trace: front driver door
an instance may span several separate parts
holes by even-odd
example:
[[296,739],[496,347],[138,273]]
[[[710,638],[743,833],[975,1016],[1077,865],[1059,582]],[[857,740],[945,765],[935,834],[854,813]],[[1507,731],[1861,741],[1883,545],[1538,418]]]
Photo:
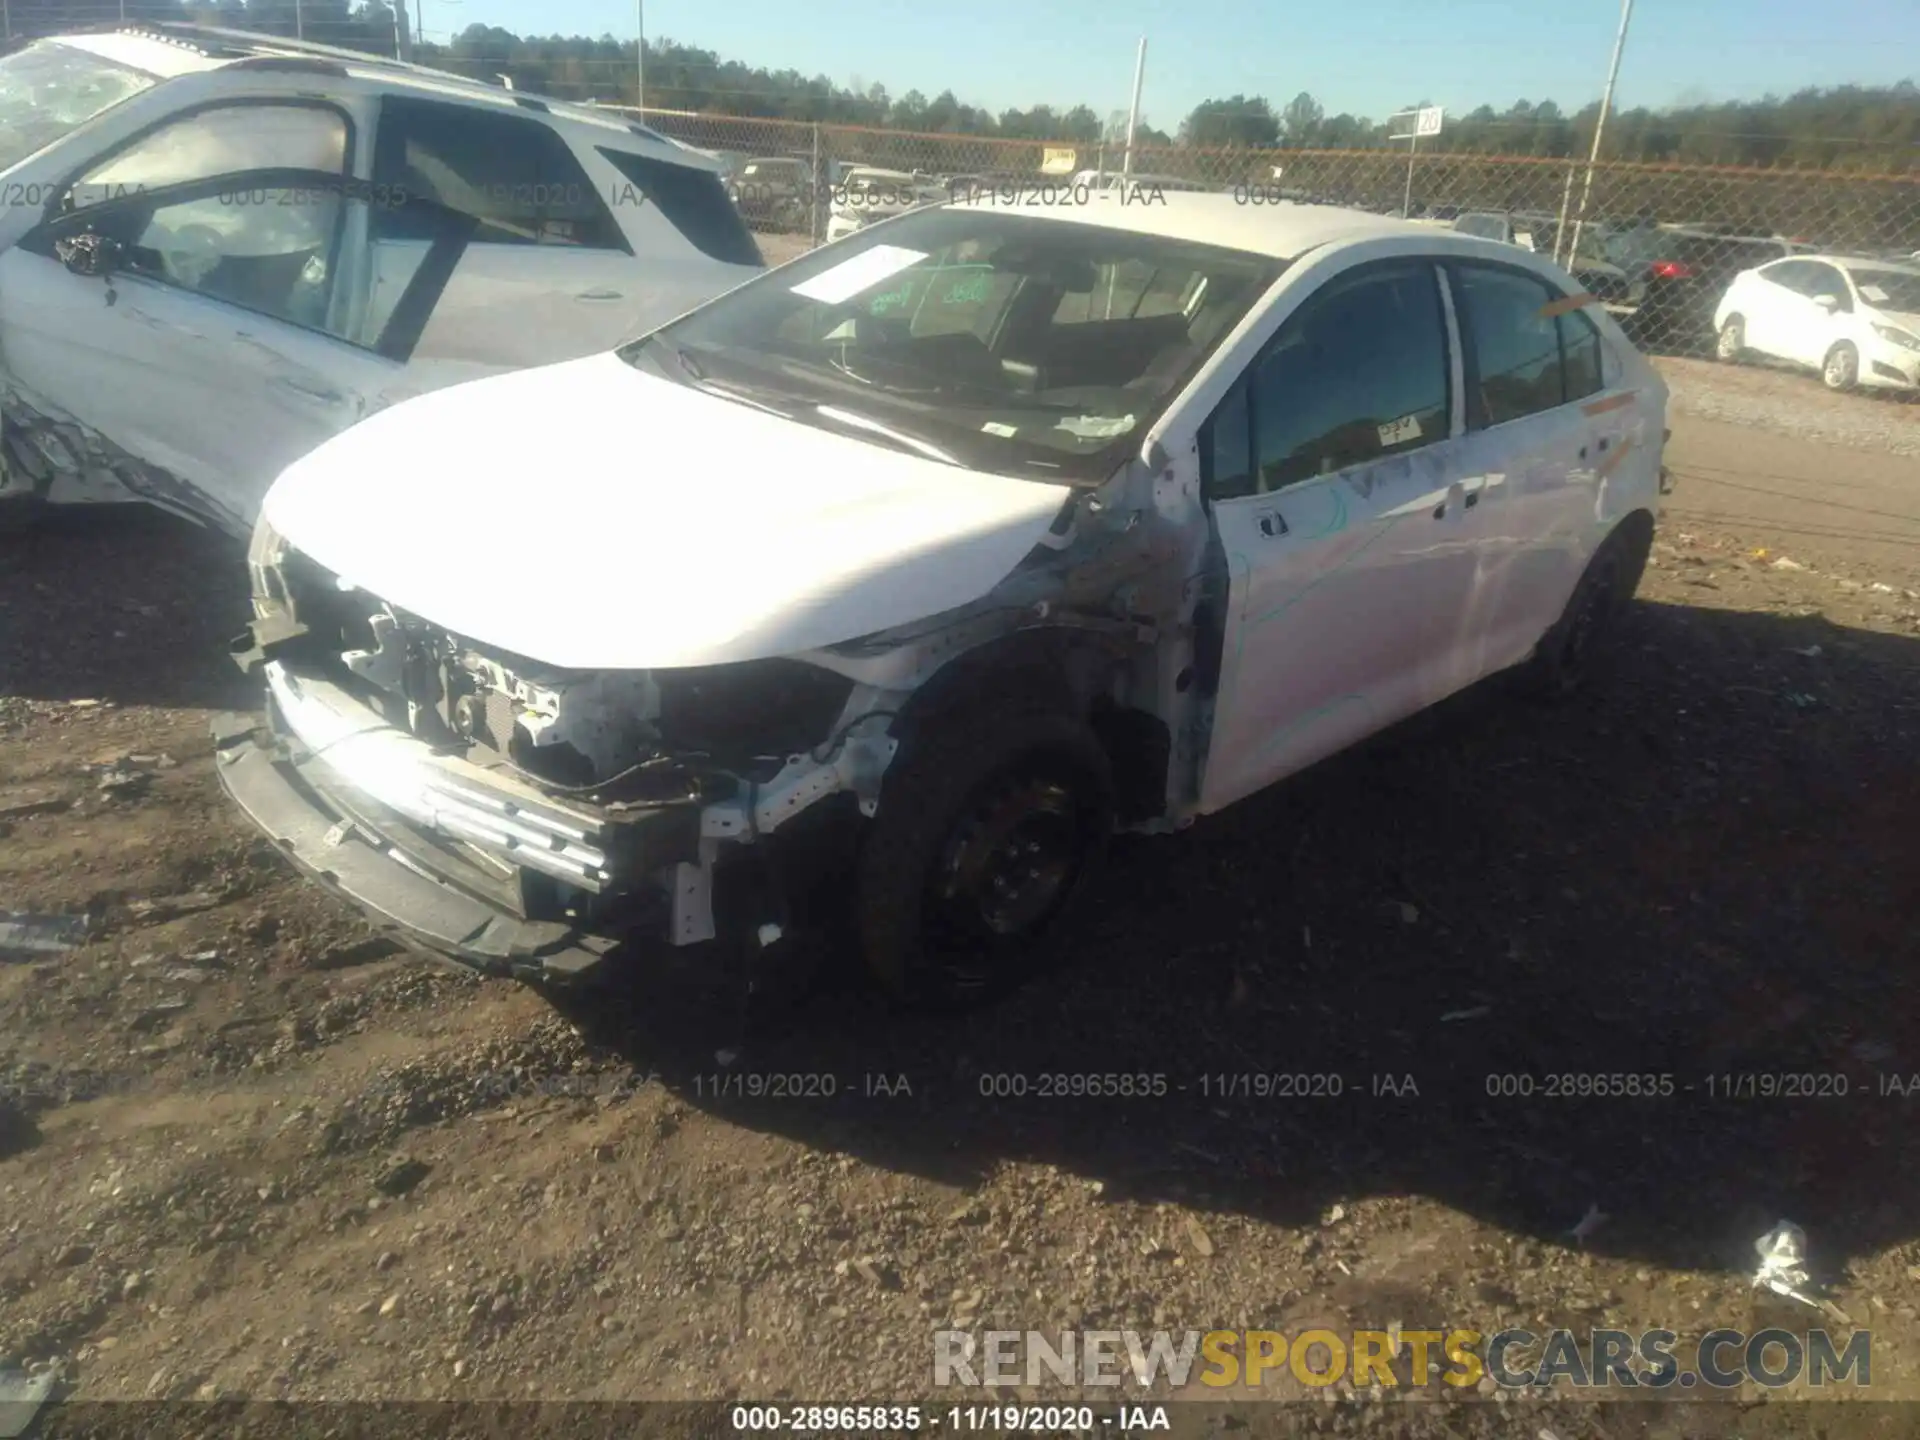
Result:
[[[369,193],[332,173],[272,169],[121,195],[45,222],[0,258],[0,352],[6,356],[9,422],[50,427],[57,443],[29,446],[51,472],[40,477],[51,499],[115,498],[115,488],[244,534],[268,485],[288,463],[379,407],[436,384],[433,376],[409,373],[408,355],[471,229],[441,211],[441,238],[423,253],[401,300],[376,326],[367,322],[365,272]],[[79,259],[89,250],[106,261],[105,273]]]
[[1450,329],[1435,266],[1426,260],[1373,264],[1335,276],[1303,303],[1228,395],[1202,432],[1203,478],[1229,577],[1211,738],[1202,783],[1202,811],[1215,810],[1352,743],[1419,708],[1451,665],[1448,649],[1470,594],[1484,515],[1477,476],[1463,484]]

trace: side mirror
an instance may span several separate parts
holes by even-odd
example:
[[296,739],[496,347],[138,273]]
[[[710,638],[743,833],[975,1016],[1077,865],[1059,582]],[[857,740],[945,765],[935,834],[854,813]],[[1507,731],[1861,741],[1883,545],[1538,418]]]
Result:
[[123,258],[123,248],[118,241],[91,231],[84,231],[76,235],[56,240],[54,246],[55,254],[66,269],[77,275],[89,277],[109,277]]
[[1828,293],[1814,295],[1813,300],[1816,306],[1829,313],[1833,313],[1839,309],[1840,303],[1839,297]]

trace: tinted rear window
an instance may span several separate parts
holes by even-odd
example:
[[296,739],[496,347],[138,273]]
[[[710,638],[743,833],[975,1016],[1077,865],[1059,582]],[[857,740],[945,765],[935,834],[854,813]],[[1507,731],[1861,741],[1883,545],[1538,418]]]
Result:
[[729,198],[718,174],[601,147],[600,152],[632,186],[633,194],[618,193],[613,197],[618,204],[650,204],[702,253],[723,263],[759,267],[765,263],[751,234]]

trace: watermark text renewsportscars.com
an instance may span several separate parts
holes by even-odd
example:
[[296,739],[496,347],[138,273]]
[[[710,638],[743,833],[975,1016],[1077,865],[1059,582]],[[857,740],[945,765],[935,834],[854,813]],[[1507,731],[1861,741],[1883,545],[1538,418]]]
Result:
[[1253,1388],[1287,1379],[1318,1389],[1348,1379],[1356,1387],[1442,1384],[1472,1391],[1489,1377],[1501,1389],[1731,1390],[1749,1382],[1765,1387],[1871,1385],[1871,1331],[1857,1330],[1838,1338],[1823,1329],[1713,1330],[1702,1336],[1685,1364],[1675,1330],[1485,1331],[1469,1328],[1414,1330],[1386,1330],[1062,1331],[936,1331],[933,1335],[933,1380],[937,1387],[1171,1387]]

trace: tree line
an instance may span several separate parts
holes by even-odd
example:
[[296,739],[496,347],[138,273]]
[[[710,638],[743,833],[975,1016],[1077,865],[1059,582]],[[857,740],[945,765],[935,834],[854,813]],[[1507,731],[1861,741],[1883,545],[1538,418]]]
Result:
[[[1920,87],[1910,80],[1888,87],[1807,88],[1785,97],[1617,111],[1609,117],[1603,154],[1609,159],[1692,164],[1798,166],[1829,170],[1904,174],[1920,170]],[[646,43],[646,101],[649,107],[745,117],[1092,145],[1124,136],[1126,114],[1044,104],[994,111],[963,102],[949,89],[931,98],[916,89],[895,96],[886,86],[753,65],[665,38]],[[383,0],[108,0],[10,0],[10,22],[16,37],[119,19],[182,19],[291,36],[298,25],[308,39],[389,56],[397,50],[397,15]],[[634,42],[613,37],[520,36],[500,27],[475,24],[440,45],[423,40],[413,48],[415,60],[490,81],[506,75],[517,88],[569,99],[632,103],[637,85]],[[1142,123],[1139,144],[1215,149],[1379,149],[1405,127],[1405,118],[1329,114],[1315,97],[1304,91],[1278,107],[1262,96],[1237,95],[1204,100],[1170,133]],[[1568,113],[1552,100],[1519,100],[1500,110],[1489,104],[1447,118],[1442,135],[1421,145],[1424,152],[1471,155],[1584,156],[1591,146],[1598,102]]]

